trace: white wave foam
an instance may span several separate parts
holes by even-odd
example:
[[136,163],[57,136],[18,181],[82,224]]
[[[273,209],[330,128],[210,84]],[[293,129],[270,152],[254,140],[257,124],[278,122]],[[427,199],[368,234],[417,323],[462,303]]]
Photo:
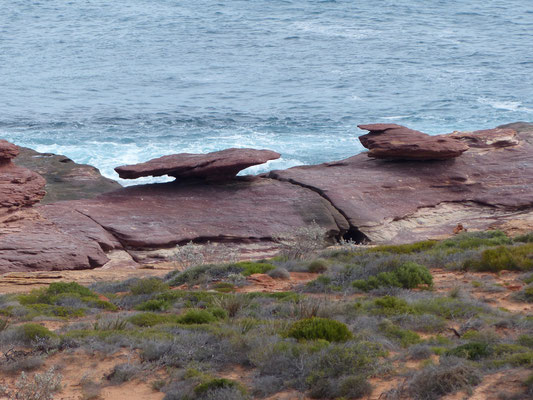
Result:
[[503,101],[487,98],[478,98],[477,100],[479,103],[491,106],[492,108],[510,111],[533,112],[533,109],[523,106],[522,102],[516,101]]

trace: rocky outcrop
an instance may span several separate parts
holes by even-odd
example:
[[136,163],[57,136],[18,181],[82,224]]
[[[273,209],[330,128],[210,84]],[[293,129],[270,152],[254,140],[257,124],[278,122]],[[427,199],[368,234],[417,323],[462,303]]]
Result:
[[143,185],[125,188],[87,200],[61,202],[36,208],[32,219],[24,218],[22,223],[12,222],[10,229],[3,228],[4,234],[0,243],[0,271],[26,270],[31,269],[48,270],[91,268],[107,263],[105,252],[115,249],[125,249],[137,259],[140,251],[172,248],[178,244],[184,244],[190,241],[244,243],[265,242],[272,246],[274,236],[287,233],[315,222],[330,236],[336,236],[348,229],[348,223],[330,203],[314,192],[288,183],[262,178],[240,178],[224,184],[194,183],[180,184],[174,183]]
[[103,177],[98,169],[90,165],[80,164],[76,163],[66,156],[47,153],[40,153],[28,148],[23,147],[19,147],[20,153],[16,160],[17,165],[25,167],[41,175],[46,181],[45,189],[46,193],[45,197],[41,201],[42,204],[52,203],[63,200],[71,200],[92,198],[100,194],[121,188],[121,185],[116,181]]
[[30,206],[38,202],[45,194],[44,189],[45,181],[40,175],[25,168],[15,165],[12,161],[18,154],[18,147],[4,140],[0,140],[0,221],[8,216],[7,215],[21,208]]
[[459,222],[470,228],[484,229],[518,219],[528,219],[533,212],[533,146],[528,142],[533,135],[533,124],[519,132],[507,129],[498,129],[446,135],[451,140],[470,143],[471,148],[460,157],[444,161],[412,161],[392,162],[387,160],[369,159],[364,153],[341,161],[312,166],[297,167],[282,171],[274,171],[269,174],[271,178],[286,181],[312,189],[327,199],[344,215],[351,225],[351,231],[373,242],[403,242],[450,234]]
[[370,150],[367,154],[370,157],[381,159],[408,160],[445,160],[457,157],[468,149],[468,145],[455,137],[447,135],[441,135],[431,136],[422,132],[410,129],[400,125],[392,124],[371,124],[357,126],[361,129],[370,131],[370,133],[360,136],[359,139],[364,147]]
[[122,166],[115,168],[120,177],[124,179],[134,179],[146,176],[160,176],[167,175],[181,179],[192,179],[225,180],[235,177],[239,171],[254,165],[262,164],[270,160],[274,160],[279,158],[281,154],[268,150],[244,149],[233,148],[206,154],[196,154],[184,153],[165,156],[158,158],[139,164]]
[[[495,129],[472,132],[457,132],[441,136],[445,142],[451,141],[469,149],[459,157],[446,160],[396,160],[372,158],[362,154],[340,161],[311,166],[297,167],[256,177],[234,177],[238,163],[226,164],[216,156],[212,164],[190,163],[191,168],[175,172],[175,176],[188,178],[169,183],[132,186],[99,195],[93,198],[60,202],[24,208],[36,201],[35,189],[16,203],[4,196],[0,208],[8,217],[0,218],[0,272],[40,270],[84,269],[105,265],[113,253],[120,253],[139,262],[161,260],[171,254],[175,246],[189,242],[204,243],[208,241],[229,244],[240,253],[247,244],[253,252],[264,246],[275,251],[277,237],[316,223],[330,236],[370,241],[374,243],[398,243],[452,235],[459,225],[468,230],[498,228],[515,233],[533,229],[533,124],[516,124]],[[19,188],[32,189],[38,181],[41,192],[44,181],[37,174],[13,165],[8,157],[15,155],[12,147],[4,145],[0,153],[6,155],[0,170],[0,194],[4,183],[14,169],[27,172],[32,179],[16,181]]]

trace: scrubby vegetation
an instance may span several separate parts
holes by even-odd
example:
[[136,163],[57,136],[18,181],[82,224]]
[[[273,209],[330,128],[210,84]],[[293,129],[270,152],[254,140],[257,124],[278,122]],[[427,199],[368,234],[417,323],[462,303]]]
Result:
[[[73,283],[57,283],[26,294],[0,295],[0,371],[30,390],[49,367],[50,357],[55,354],[98,353],[111,357],[119,351],[131,354],[131,359],[122,359],[106,372],[106,379],[96,382],[87,378],[79,384],[85,398],[96,398],[105,385],[118,385],[141,377],[169,400],[247,399],[267,397],[285,391],[296,391],[318,399],[360,399],[375,391],[374,381],[387,386],[382,398],[436,399],[461,390],[466,397],[488,374],[533,368],[533,321],[530,315],[503,309],[489,297],[507,288],[492,283],[487,276],[511,269],[521,284],[505,301],[526,304],[533,281],[531,275],[532,252],[530,235],[512,239],[499,232],[461,234],[442,242],[432,241],[396,246],[359,247],[351,245],[306,256],[299,251],[268,260],[194,265],[161,278],[132,279],[121,282],[105,282],[86,287]],[[284,292],[267,293],[250,290],[250,274],[270,274],[269,281],[285,283],[291,272],[312,272],[314,279]],[[436,277],[436,271],[454,271],[462,276],[451,287],[443,288]],[[58,372],[51,372],[47,393],[49,399],[61,387]],[[531,393],[532,381],[524,378],[514,394],[526,399]],[[16,388],[0,381],[0,388],[8,398],[16,393]],[[227,374],[239,370],[238,377]]]

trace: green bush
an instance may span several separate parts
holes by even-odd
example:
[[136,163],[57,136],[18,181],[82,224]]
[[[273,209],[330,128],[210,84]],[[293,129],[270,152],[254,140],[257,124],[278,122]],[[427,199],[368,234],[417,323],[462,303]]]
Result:
[[389,321],[385,321],[380,324],[380,327],[384,333],[386,337],[396,341],[403,347],[408,347],[412,345],[420,343],[422,341],[419,335],[415,332],[409,330],[403,329],[393,324]]
[[470,270],[490,272],[498,272],[505,270],[527,271],[533,269],[533,258],[530,257],[533,253],[533,243],[530,243],[522,245],[509,247],[501,246],[485,250],[482,253],[480,259],[469,259],[464,262],[463,267],[466,270]]
[[381,287],[398,287],[408,289],[412,289],[424,284],[431,286],[433,283],[433,279],[429,270],[424,266],[411,262],[407,262],[392,271],[379,273],[378,275],[371,277],[365,280],[359,280],[353,281],[352,285],[360,290],[367,291]]
[[415,310],[404,300],[393,296],[384,296],[373,301],[373,308],[371,311],[372,314],[375,314],[389,316],[407,314],[414,314]]
[[368,252],[373,252],[377,253],[382,252],[386,252],[396,254],[409,254],[416,253],[428,250],[435,246],[439,242],[432,240],[427,240],[408,244],[396,245],[387,245],[377,246],[368,250]]
[[33,290],[28,294],[23,294],[18,296],[19,302],[24,305],[35,304],[44,304],[53,305],[59,299],[65,297],[75,297],[87,301],[98,299],[98,295],[89,289],[74,282],[67,283],[65,282],[51,283],[48,288],[37,289]]
[[172,315],[158,314],[150,312],[140,313],[132,316],[128,318],[129,322],[135,325],[143,327],[149,327],[160,324],[176,322],[178,321],[177,315]]
[[465,250],[476,249],[482,247],[487,247],[512,244],[512,240],[504,233],[500,231],[494,230],[495,231],[473,232],[467,232],[461,233],[453,237],[440,242],[434,247],[437,249],[456,249]]
[[465,358],[471,360],[477,360],[491,355],[491,349],[487,343],[477,342],[473,342],[462,345],[456,347],[447,351],[445,355]]
[[275,269],[276,268],[274,265],[266,263],[250,262],[247,261],[243,262],[238,262],[233,265],[241,269],[241,274],[245,276],[249,276],[253,274],[265,274]]
[[326,260],[321,259],[317,259],[310,262],[307,268],[308,272],[313,273],[321,273],[325,272],[328,268],[328,264]]
[[169,286],[160,279],[156,278],[147,278],[140,280],[130,287],[130,290],[133,295],[140,295],[157,293],[165,291],[169,289]]
[[41,325],[33,323],[27,323],[18,327],[17,330],[20,338],[24,343],[28,344],[40,338],[51,339],[57,337],[57,335],[49,330],[45,327]]
[[170,304],[168,301],[159,299],[153,299],[144,302],[136,306],[135,309],[141,311],[163,311],[167,310],[170,306]]
[[178,322],[184,324],[207,324],[216,321],[216,317],[210,312],[206,310],[192,309],[187,311],[183,314],[178,317]]
[[214,283],[213,288],[218,292],[225,293],[229,293],[234,291],[235,289],[235,285],[231,283],[227,282],[219,282],[215,284]]
[[288,336],[300,340],[313,340],[322,339],[331,342],[341,342],[351,339],[353,336],[346,325],[338,321],[324,318],[313,317],[313,318],[304,319],[293,323],[288,332]]
[[235,389],[239,391],[242,395],[246,395],[246,390],[240,383],[233,380],[228,379],[224,378],[214,378],[195,386],[194,392],[198,397],[210,391],[214,391],[218,389]]
[[533,335],[529,334],[525,334],[518,337],[517,342],[520,345],[528,347],[533,348]]
[[533,243],[533,232],[529,232],[529,233],[517,236],[513,239],[516,242],[529,243]]
[[344,397],[352,399],[355,399],[370,395],[372,391],[372,385],[368,381],[366,377],[361,375],[350,375],[343,377],[340,381],[339,390],[339,394]]
[[28,309],[31,310],[29,316],[32,317],[39,315],[52,316],[64,318],[80,317],[85,315],[85,310],[81,308],[75,308],[71,307],[59,306],[44,304],[32,304],[27,306]]

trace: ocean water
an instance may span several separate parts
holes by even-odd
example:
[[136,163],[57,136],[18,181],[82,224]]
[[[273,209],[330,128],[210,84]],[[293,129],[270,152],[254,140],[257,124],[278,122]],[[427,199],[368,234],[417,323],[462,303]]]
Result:
[[493,127],[518,120],[533,121],[533,2],[529,0],[457,1],[453,0],[335,1],[303,0],[113,0],[0,0],[0,137],[40,151],[62,153],[78,162],[94,164],[107,176],[116,178],[113,167],[178,152],[206,152],[231,147],[269,148],[282,153],[282,159],[251,170],[255,172],[340,159],[361,152],[356,124],[379,122],[398,123],[433,134]]

